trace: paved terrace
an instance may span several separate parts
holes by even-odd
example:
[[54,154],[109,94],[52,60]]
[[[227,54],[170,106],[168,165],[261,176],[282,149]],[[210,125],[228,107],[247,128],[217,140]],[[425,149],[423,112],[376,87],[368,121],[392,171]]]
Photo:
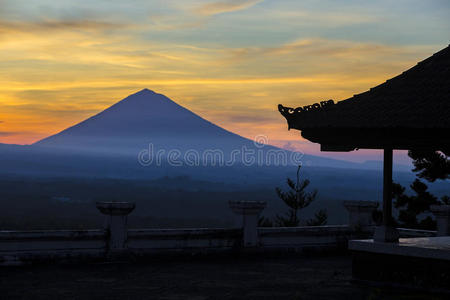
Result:
[[[242,216],[242,228],[210,229],[195,228],[187,229],[127,229],[127,216],[134,208],[134,204],[122,202],[98,204],[100,211],[105,214],[105,228],[93,230],[35,231],[0,231],[0,299],[400,299],[447,298],[426,292],[410,291],[404,288],[370,287],[352,281],[352,262],[347,250],[347,243],[350,239],[350,249],[355,243],[363,248],[353,249],[353,277],[376,282],[399,282],[417,288],[433,288],[434,292],[447,287],[448,271],[443,264],[444,260],[428,259],[421,262],[415,270],[407,270],[418,262],[411,252],[407,258],[396,252],[393,257],[373,257],[372,247],[366,248],[371,242],[367,240],[355,241],[373,236],[372,212],[378,204],[366,201],[347,201],[343,203],[349,211],[349,225],[284,228],[267,228],[257,227],[257,216],[266,204],[261,202],[242,201],[229,203],[234,212]],[[385,248],[402,252],[404,247],[412,251],[429,251],[430,242],[447,241],[450,207],[442,206],[438,215],[438,231],[399,229],[400,234],[408,245],[383,244]],[[427,272],[437,277],[438,285],[434,280],[422,282]],[[427,247],[423,247],[424,241],[428,241]],[[433,246],[430,251],[440,250]],[[403,277],[397,278],[400,270]]]
[[361,283],[353,282],[351,278],[351,256],[312,256],[308,257],[262,258],[254,259],[250,257],[232,258],[228,257],[218,258],[205,258],[150,261],[143,263],[98,263],[75,265],[49,265],[12,267],[0,268],[0,287],[2,299],[214,299],[424,299],[448,299],[443,295],[393,288],[368,286]]

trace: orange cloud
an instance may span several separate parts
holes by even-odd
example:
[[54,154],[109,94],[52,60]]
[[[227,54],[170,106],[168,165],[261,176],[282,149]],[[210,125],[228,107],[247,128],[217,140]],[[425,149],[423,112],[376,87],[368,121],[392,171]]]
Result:
[[287,131],[285,123],[276,110],[278,102],[290,106],[299,106],[325,99],[340,100],[367,89],[398,73],[437,50],[441,46],[393,46],[380,44],[311,38],[299,40],[277,46],[257,47],[226,47],[217,43],[208,45],[142,40],[131,38],[126,31],[110,35],[104,32],[108,28],[122,29],[119,25],[104,23],[85,23],[59,23],[61,30],[49,29],[53,34],[45,34],[49,24],[3,25],[4,31],[15,30],[24,36],[20,39],[10,38],[0,47],[0,120],[4,121],[1,130],[6,133],[0,137],[0,142],[17,143],[31,143],[72,125],[104,109],[124,97],[143,88],[149,88],[164,94],[195,112],[225,128],[247,137],[263,134],[285,141],[300,139],[297,133]]
[[218,14],[236,11],[243,10],[251,7],[264,0],[229,0],[227,1],[221,1],[205,4],[195,9],[195,12],[201,15],[210,16]]
[[124,28],[130,25],[115,23],[90,20],[81,20],[44,20],[32,22],[26,21],[0,21],[0,35],[24,33],[29,35],[39,33],[45,33],[59,31],[75,30],[92,31],[100,31]]

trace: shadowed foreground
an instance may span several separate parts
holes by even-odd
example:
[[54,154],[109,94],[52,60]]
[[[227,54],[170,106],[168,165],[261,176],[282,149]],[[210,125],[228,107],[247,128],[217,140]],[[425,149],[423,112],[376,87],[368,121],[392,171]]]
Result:
[[[370,287],[351,282],[351,258],[347,256],[337,256],[335,257],[318,257],[249,259],[195,260],[157,261],[142,263],[104,263],[77,265],[63,265],[23,267],[4,267],[0,269],[0,287],[2,299],[423,299],[432,296],[399,288],[393,289]],[[432,299],[441,299],[437,294]]]

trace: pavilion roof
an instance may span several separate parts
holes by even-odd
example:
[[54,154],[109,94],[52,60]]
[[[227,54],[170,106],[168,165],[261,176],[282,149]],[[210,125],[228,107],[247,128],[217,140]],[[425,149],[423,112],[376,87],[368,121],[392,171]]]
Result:
[[[403,136],[406,131],[422,134],[422,144],[426,143],[426,136],[432,132],[446,135],[441,139],[450,143],[449,139],[450,125],[450,45],[430,57],[420,62],[415,66],[399,75],[363,93],[355,95],[348,99],[335,103],[331,100],[295,109],[279,105],[279,111],[286,118],[290,128],[301,130],[303,137],[322,144],[333,144],[338,148],[342,146],[349,146],[346,148],[381,148],[392,142],[393,134],[390,141],[381,141],[368,143],[367,139],[375,137],[379,139],[387,133],[393,132]],[[414,148],[414,142],[409,146],[406,140],[397,148],[402,149]],[[344,137],[352,135],[354,142],[350,146]],[[344,141],[339,145],[338,138]],[[335,137],[327,136],[327,132]],[[356,131],[360,137],[355,137]],[[433,136],[435,140],[440,137]],[[448,149],[448,143],[444,146]]]
[[399,75],[367,91],[332,105],[330,101],[320,107],[316,103],[316,108],[308,107],[303,111],[281,106],[280,104],[279,109],[282,115],[286,117],[290,127],[301,130],[306,128],[329,127],[342,128],[357,127],[368,128],[391,127],[418,128],[450,128],[450,46],[420,62],[415,66]]

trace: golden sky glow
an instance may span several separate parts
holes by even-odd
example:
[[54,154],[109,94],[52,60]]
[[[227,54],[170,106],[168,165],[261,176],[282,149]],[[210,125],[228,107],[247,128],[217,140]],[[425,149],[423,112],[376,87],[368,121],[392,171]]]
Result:
[[143,88],[148,88],[163,94],[220,126],[250,138],[258,134],[265,134],[273,144],[289,147],[305,147],[305,151],[317,149],[300,142],[298,131],[287,132],[285,121],[276,110],[277,104],[300,106],[327,99],[341,100],[368,89],[399,73],[446,46],[449,41],[450,23],[447,18],[450,11],[448,2],[439,0],[423,1],[375,1],[363,4],[357,1],[323,1],[257,1],[253,0],[205,1],[42,1],[0,0],[0,143],[28,144],[60,131],[104,109],[126,96]]

